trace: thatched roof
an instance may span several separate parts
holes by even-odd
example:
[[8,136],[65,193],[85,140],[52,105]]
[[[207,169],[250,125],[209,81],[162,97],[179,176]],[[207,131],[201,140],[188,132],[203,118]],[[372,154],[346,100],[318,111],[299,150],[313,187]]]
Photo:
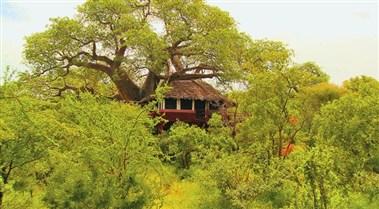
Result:
[[170,91],[165,94],[165,97],[169,98],[186,99],[194,99],[212,101],[226,101],[227,99],[222,95],[213,87],[209,84],[203,81],[199,80],[177,80],[169,83],[169,87],[170,85],[172,87]]

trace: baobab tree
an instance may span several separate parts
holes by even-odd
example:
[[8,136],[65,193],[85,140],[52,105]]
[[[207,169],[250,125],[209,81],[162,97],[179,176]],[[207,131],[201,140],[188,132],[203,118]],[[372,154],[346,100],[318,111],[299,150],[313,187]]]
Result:
[[[103,73],[117,88],[119,97],[125,101],[139,101],[153,93],[160,81],[181,80],[209,78],[230,79],[241,69],[242,55],[251,41],[248,37],[237,30],[235,21],[225,12],[216,7],[208,5],[201,0],[88,0],[78,7],[76,17],[53,18],[45,31],[33,34],[26,38],[24,53],[26,61],[31,67],[35,76],[53,75],[55,77],[63,77],[84,68]],[[61,90],[71,89],[66,87]]]

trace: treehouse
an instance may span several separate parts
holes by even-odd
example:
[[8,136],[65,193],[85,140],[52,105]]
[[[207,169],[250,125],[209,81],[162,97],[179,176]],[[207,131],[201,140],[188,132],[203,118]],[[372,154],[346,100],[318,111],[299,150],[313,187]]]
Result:
[[227,113],[226,108],[232,104],[219,92],[209,84],[200,80],[179,80],[170,82],[171,90],[165,94],[164,101],[158,104],[159,113],[170,123],[177,121],[181,121],[192,124],[196,124],[203,127],[207,122],[213,113],[217,112],[220,113],[224,120],[227,120]]

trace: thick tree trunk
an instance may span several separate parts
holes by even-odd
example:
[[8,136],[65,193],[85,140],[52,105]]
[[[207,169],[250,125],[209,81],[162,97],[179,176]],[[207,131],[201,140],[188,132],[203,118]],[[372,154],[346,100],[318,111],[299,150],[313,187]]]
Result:
[[149,96],[154,93],[154,92],[158,86],[160,80],[158,76],[154,73],[150,71],[142,87],[142,98],[148,97]]
[[157,87],[159,83],[160,79],[157,75],[152,72],[149,72],[144,83],[142,87],[140,87],[137,85],[131,80],[127,74],[119,73],[111,75],[110,76],[112,80],[116,86],[118,90],[120,98],[121,99],[128,102],[133,101],[137,102],[150,95],[153,94]]
[[182,62],[180,60],[180,56],[174,55],[176,56],[172,56],[171,61],[176,70],[176,72],[182,73],[180,72],[182,72],[184,68]]
[[125,101],[139,101],[141,98],[141,89],[131,80],[127,74],[119,73],[115,73],[111,75],[111,78],[117,88],[121,99]]
[[125,101],[138,101],[140,98],[140,89],[138,88],[134,88],[136,87],[132,85],[128,82],[125,82],[125,80],[113,80],[118,90],[120,98]]

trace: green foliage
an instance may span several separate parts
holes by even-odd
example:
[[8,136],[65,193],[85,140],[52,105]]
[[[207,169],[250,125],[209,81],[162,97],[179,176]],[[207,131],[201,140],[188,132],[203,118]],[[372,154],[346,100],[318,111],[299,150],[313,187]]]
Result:
[[47,185],[48,194],[44,200],[52,207],[65,208],[79,208],[85,205],[94,208],[106,208],[110,207],[123,208],[142,208],[146,205],[152,203],[154,186],[160,187],[156,182],[154,175],[158,175],[160,164],[156,157],[159,153],[154,136],[150,133],[153,123],[147,116],[147,112],[135,106],[112,102],[102,101],[87,95],[82,95],[80,102],[72,98],[68,98],[59,103],[60,120],[62,124],[72,125],[71,130],[76,137],[61,143],[61,149],[68,150],[62,155],[57,153],[56,171],[49,179],[52,183]]
[[[0,159],[2,183],[0,192],[4,195],[4,205],[9,205],[10,201],[21,204],[28,204],[19,199],[14,199],[13,195],[18,193],[20,198],[22,193],[37,191],[39,187],[46,188],[46,195],[44,199],[48,206],[56,208],[80,208],[84,207],[99,208],[117,207],[124,208],[142,208],[150,204],[155,204],[152,200],[158,198],[159,182],[160,163],[156,156],[160,153],[155,138],[150,134],[155,122],[148,118],[147,111],[136,106],[113,102],[83,94],[78,98],[70,97],[57,101],[45,101],[33,99],[25,95],[14,95],[10,93],[16,83],[12,83],[2,87],[4,98],[0,100],[1,104],[0,141],[1,155]],[[15,188],[9,190],[11,184]]]
[[[358,85],[355,90],[341,88],[318,80],[316,75],[297,68],[291,68],[280,71],[262,71],[253,73],[249,79],[248,88],[235,93],[239,110],[244,114],[242,122],[236,128],[236,138],[232,136],[232,128],[225,125],[220,115],[214,113],[206,129],[178,122],[165,134],[154,136],[152,132],[159,119],[151,119],[148,114],[156,107],[154,102],[143,107],[112,101],[105,97],[79,93],[54,99],[32,98],[33,92],[27,88],[23,80],[6,80],[0,89],[1,95],[0,126],[1,170],[0,187],[3,208],[220,208],[232,209],[257,208],[376,208],[378,204],[378,166],[379,110],[378,95],[369,91],[376,86],[374,81]],[[290,155],[282,155],[282,147],[291,142],[295,145]],[[158,88],[155,97],[160,102],[166,90],[164,86]]]
[[248,50],[245,50],[241,53],[243,54],[242,58],[245,59],[243,63],[243,69],[249,72],[271,70],[281,70],[286,68],[290,64],[293,53],[284,43],[278,41],[266,40],[253,40],[250,44]]
[[379,90],[379,81],[378,81],[373,78],[366,76],[359,76],[361,77],[356,77],[346,81],[343,83],[344,87],[350,91],[364,96],[369,95],[376,95]]
[[220,114],[213,114],[209,122],[208,133],[205,129],[179,122],[175,123],[170,129],[167,139],[162,141],[162,145],[168,157],[173,156],[178,165],[179,168],[189,169],[192,164],[197,164],[197,166],[206,165],[216,159],[221,157],[225,154],[229,153],[236,149],[236,145],[230,134],[230,129],[224,126]]
[[315,84],[329,81],[329,77],[326,73],[321,70],[320,66],[312,62],[307,62],[299,65],[295,65],[293,68],[297,70],[302,71],[308,74],[307,76],[311,77],[308,82],[310,82],[313,84]]
[[210,137],[211,142],[213,145],[213,152],[218,152],[218,155],[222,155],[224,153],[229,153],[234,151],[237,150],[237,145],[235,141],[236,140],[232,138],[232,132],[230,128],[224,124],[222,117],[220,114],[214,113],[210,119],[209,118],[208,124],[209,126],[207,130]]
[[[250,66],[251,60],[256,59],[256,51],[265,51],[258,54],[258,58],[270,63],[274,58],[275,63],[288,63],[290,54],[288,49],[280,42],[259,41],[252,42],[250,38],[238,31],[235,22],[228,13],[212,6],[208,5],[203,1],[157,0],[148,1],[122,0],[100,1],[88,0],[78,8],[77,15],[73,18],[63,17],[50,19],[50,23],[44,31],[27,36],[24,52],[25,61],[31,66],[33,76],[42,77],[40,85],[61,89],[67,85],[76,88],[93,87],[86,82],[72,84],[67,80],[78,79],[82,80],[81,75],[84,67],[87,75],[92,73],[101,78],[94,81],[97,85],[106,86],[113,91],[117,90],[123,100],[129,100],[138,101],[150,95],[155,89],[157,83],[170,77],[183,79],[210,78],[216,77],[223,81],[228,81],[241,78],[243,65]],[[96,95],[103,93],[95,91]],[[60,77],[59,83],[55,80]],[[253,48],[251,52],[245,53]]]
[[379,152],[379,103],[379,98],[376,96],[373,97],[367,96],[366,97],[349,94],[322,108],[320,115],[317,119],[317,133],[320,139],[320,143],[339,148],[339,151],[335,153],[334,157],[336,162],[335,169],[345,174],[342,176],[344,185],[350,185],[352,179],[357,178],[366,170],[365,167],[368,167],[368,171],[371,173],[376,165],[375,159]]
[[[210,176],[207,180],[215,183],[205,183],[205,188],[217,188],[223,194],[218,197],[224,200],[216,204],[227,204],[217,208],[350,208],[351,204],[375,205],[376,191],[367,183],[354,184],[365,176],[367,182],[376,182],[373,172],[378,151],[377,107],[379,99],[375,94],[368,95],[366,90],[360,96],[356,93],[347,94],[345,89],[326,83],[327,77],[322,74],[299,67],[294,67],[286,70],[254,73],[250,78],[246,91],[239,92],[236,97],[240,106],[238,110],[244,114],[244,121],[239,125],[237,138],[240,149],[238,154],[220,160],[210,172]],[[293,143],[295,147],[293,152],[287,157],[281,155],[282,147],[288,143]],[[245,178],[236,179],[240,171]],[[367,199],[368,193],[372,199]],[[358,197],[354,201],[353,196]]]
[[[0,87],[0,208],[144,208],[201,208],[244,209],[253,208],[320,209],[379,208],[379,82],[373,78],[363,76],[350,79],[340,87],[329,83],[329,78],[316,63],[294,64],[291,59],[294,53],[281,42],[266,40],[254,40],[237,30],[236,24],[229,14],[200,0],[153,0],[149,1],[125,0],[88,0],[79,7],[76,18],[53,18],[46,30],[27,37],[24,54],[33,71],[15,76],[8,66]],[[236,103],[234,121],[225,121],[221,115],[213,114],[205,129],[177,121],[166,134],[154,135],[154,131],[161,118],[151,116],[169,88],[166,79],[186,79],[193,75],[211,77],[208,73],[214,73],[222,81],[237,81],[244,87],[229,93]],[[140,101],[145,106],[113,100],[115,99]]]
[[168,155],[173,155],[179,164],[179,167],[182,168],[189,169],[194,157],[196,157],[192,155],[200,155],[196,158],[201,157],[201,151],[205,146],[209,146],[209,138],[205,131],[205,130],[196,127],[181,123],[177,123],[174,127],[172,127],[169,134],[168,141],[166,145],[168,149]]

